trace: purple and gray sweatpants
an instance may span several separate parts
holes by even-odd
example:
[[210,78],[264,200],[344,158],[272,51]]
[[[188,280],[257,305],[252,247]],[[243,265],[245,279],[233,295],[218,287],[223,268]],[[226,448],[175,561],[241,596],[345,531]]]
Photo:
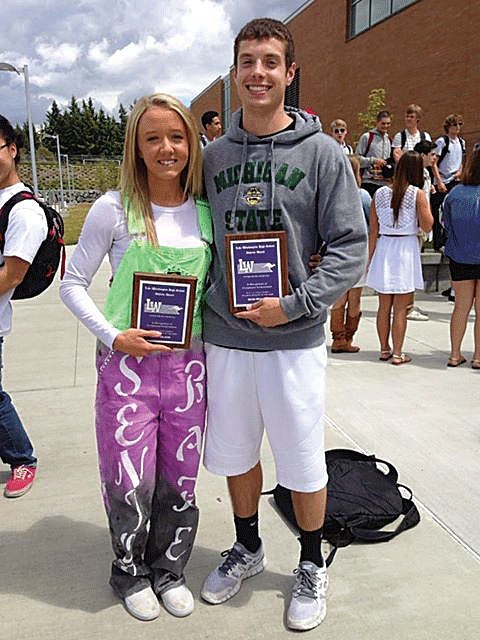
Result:
[[183,571],[192,550],[198,523],[198,510],[195,504],[195,487],[201,454],[206,412],[206,376],[204,350],[200,347],[166,354],[136,357],[113,351],[100,344],[97,350],[96,430],[102,491],[115,555],[110,583],[119,597],[125,597],[152,584],[157,594],[174,583],[183,581]]

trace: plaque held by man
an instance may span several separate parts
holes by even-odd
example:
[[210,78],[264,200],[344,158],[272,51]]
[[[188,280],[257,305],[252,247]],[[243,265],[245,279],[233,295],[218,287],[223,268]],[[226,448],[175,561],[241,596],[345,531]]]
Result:
[[274,297],[282,297],[288,293],[287,235],[285,231],[264,232],[229,234],[225,235],[228,292],[229,298],[229,309],[232,314],[248,309],[250,305],[263,298]]

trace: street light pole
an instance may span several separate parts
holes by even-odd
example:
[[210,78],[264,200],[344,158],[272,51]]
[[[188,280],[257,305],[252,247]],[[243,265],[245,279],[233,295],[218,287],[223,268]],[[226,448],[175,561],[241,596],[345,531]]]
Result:
[[24,80],[25,84],[26,104],[28,124],[31,162],[34,194],[38,195],[38,182],[36,164],[35,145],[31,109],[31,103],[29,79],[28,65],[26,63],[23,67]]
[[[60,148],[60,141],[59,134],[53,134],[41,133],[41,137],[53,138],[56,139],[57,161],[58,161],[59,177],[60,195],[61,211],[65,210],[65,202],[63,181],[62,168],[62,164]],[[68,169],[67,174],[68,176]]]
[[16,72],[19,76],[22,71],[24,78],[25,88],[26,106],[29,135],[29,140],[32,174],[34,194],[38,195],[38,182],[36,165],[36,161],[34,137],[31,109],[31,103],[29,79],[28,65],[24,65],[21,70],[13,65],[4,62],[0,62],[0,71]]

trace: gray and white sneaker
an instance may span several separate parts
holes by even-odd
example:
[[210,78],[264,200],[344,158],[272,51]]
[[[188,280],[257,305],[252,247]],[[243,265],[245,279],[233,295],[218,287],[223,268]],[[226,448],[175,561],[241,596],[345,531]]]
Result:
[[262,543],[256,553],[249,552],[242,544],[235,542],[232,548],[221,553],[225,559],[222,564],[212,571],[207,577],[200,592],[203,599],[212,604],[219,604],[225,602],[236,594],[240,589],[243,580],[258,574],[265,568],[265,560]]
[[296,574],[296,578],[292,593],[292,597],[287,614],[287,625],[290,629],[299,630],[306,630],[313,629],[322,622],[326,615],[326,596],[328,584],[328,578],[325,566],[319,569],[313,562],[302,561],[294,572]]

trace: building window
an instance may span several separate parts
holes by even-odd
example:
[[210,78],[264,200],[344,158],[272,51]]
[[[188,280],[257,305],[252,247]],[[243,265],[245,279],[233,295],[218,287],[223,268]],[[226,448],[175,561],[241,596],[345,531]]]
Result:
[[224,132],[230,126],[231,116],[231,111],[230,78],[230,74],[227,74],[223,79],[223,89],[222,112],[222,126]]
[[419,0],[350,0],[349,27],[349,35],[352,37],[368,29],[391,15],[412,4]]
[[294,78],[291,84],[286,88],[285,95],[285,105],[288,106],[299,107],[300,99],[300,69],[297,67]]

